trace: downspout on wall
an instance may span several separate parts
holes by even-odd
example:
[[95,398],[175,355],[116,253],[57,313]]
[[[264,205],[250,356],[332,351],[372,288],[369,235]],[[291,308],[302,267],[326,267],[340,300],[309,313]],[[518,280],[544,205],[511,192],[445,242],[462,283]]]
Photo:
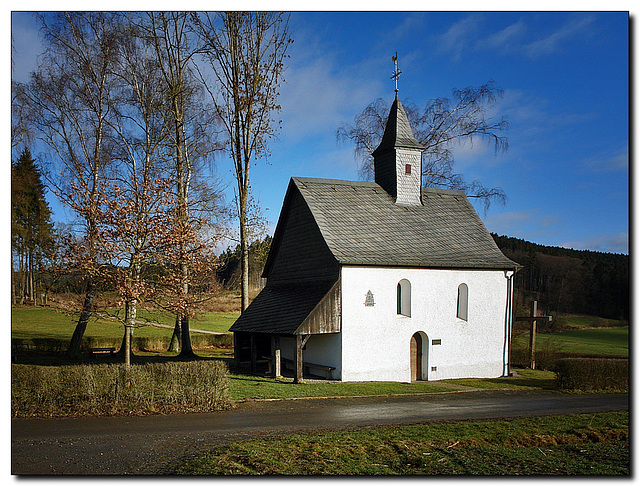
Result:
[[511,349],[512,339],[513,317],[513,278],[518,269],[511,270],[505,270],[504,274],[507,281],[507,296],[505,310],[505,337],[503,351],[503,376],[512,376],[511,367]]

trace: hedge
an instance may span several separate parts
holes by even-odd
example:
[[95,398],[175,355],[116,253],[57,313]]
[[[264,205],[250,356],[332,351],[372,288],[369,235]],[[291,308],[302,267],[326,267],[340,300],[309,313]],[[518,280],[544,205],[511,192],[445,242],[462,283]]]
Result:
[[106,364],[55,366],[11,365],[11,378],[12,388],[11,401],[13,417],[40,417],[83,416],[133,414],[140,415],[156,413],[207,412],[225,409],[231,406],[227,365],[217,360],[195,360],[197,361],[137,364],[127,367],[123,364]]
[[627,391],[629,387],[629,360],[620,358],[565,358],[558,361],[555,369],[560,389],[588,391],[602,390],[619,391]]

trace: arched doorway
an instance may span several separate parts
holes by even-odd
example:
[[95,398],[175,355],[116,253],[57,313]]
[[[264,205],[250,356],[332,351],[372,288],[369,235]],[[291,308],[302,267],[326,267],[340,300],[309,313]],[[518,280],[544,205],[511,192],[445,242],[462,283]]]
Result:
[[428,340],[427,336],[420,332],[416,332],[411,338],[410,343],[411,381],[427,380],[427,373],[425,372],[427,368],[427,357],[424,351],[425,347],[424,344],[428,344]]

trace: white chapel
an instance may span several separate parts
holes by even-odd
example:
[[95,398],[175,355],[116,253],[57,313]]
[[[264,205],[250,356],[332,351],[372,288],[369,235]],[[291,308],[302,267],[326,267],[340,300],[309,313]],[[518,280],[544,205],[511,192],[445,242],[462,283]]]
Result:
[[290,180],[263,275],[268,283],[233,326],[236,364],[249,361],[254,371],[259,360],[268,360],[269,368],[277,374],[289,366],[296,382],[315,375],[343,381],[395,381],[402,382],[472,377],[500,377],[509,374],[512,320],[513,276],[520,266],[503,255],[463,192],[421,187],[421,146],[414,137],[404,109],[396,94],[380,145],[374,152],[375,183],[295,177]]

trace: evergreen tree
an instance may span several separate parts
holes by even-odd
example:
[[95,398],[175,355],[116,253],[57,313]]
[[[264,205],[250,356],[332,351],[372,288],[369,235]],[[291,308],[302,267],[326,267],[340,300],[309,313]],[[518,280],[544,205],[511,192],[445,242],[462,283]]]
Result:
[[17,279],[12,282],[14,287],[14,294],[19,291],[21,299],[35,300],[38,283],[38,276],[47,258],[51,255],[53,248],[53,225],[51,221],[51,210],[45,197],[45,186],[42,180],[42,175],[29,150],[25,148],[16,162],[12,163],[12,173],[11,237],[13,265]]

